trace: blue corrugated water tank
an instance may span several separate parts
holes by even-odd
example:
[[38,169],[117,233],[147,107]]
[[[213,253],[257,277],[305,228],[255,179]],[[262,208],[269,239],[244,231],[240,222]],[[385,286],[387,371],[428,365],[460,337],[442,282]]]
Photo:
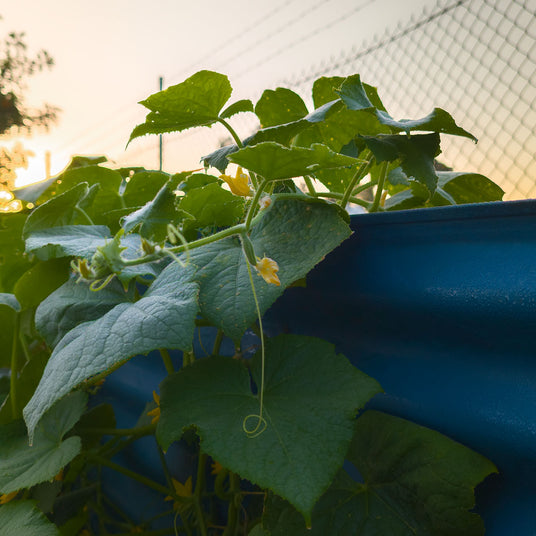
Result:
[[319,265],[308,277],[307,288],[290,288],[269,312],[265,323],[271,330],[313,335],[329,340],[359,368],[379,381],[386,392],[374,398],[371,406],[437,430],[483,454],[496,464],[501,475],[491,477],[478,489],[477,506],[485,521],[487,536],[536,536],[536,201],[506,202],[352,216],[353,235]]
[[[484,518],[487,536],[536,536],[536,201],[472,205],[352,216],[353,235],[323,261],[309,276],[307,288],[289,288],[266,315],[265,329],[273,335],[281,331],[318,336],[332,342],[352,363],[379,381],[386,392],[374,398],[370,406],[433,428],[485,455],[496,464],[501,474],[491,476],[477,490],[477,509]],[[166,374],[158,358],[136,357],[108,378],[100,398],[114,402],[120,428],[134,425],[154,387]],[[124,481],[114,474],[109,476],[107,488],[127,511],[161,509],[161,498]],[[159,462],[153,439],[145,439],[128,452],[121,461],[154,478]],[[192,455],[186,445],[178,444],[168,456],[173,474],[183,482],[192,469]]]

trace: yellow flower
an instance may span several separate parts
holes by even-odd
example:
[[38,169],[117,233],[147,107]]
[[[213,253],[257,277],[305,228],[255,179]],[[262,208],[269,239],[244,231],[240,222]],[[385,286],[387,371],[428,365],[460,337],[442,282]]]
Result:
[[236,195],[246,197],[251,195],[251,191],[249,185],[249,178],[247,174],[243,172],[242,168],[238,166],[236,174],[234,178],[230,176],[223,174],[219,177],[223,180],[228,184],[232,193]]
[[[172,482],[174,487],[175,492],[179,497],[190,498],[193,496],[193,491],[192,478],[190,475],[184,484],[172,478]],[[179,503],[178,501],[174,501],[173,508],[180,511],[184,511],[189,505],[187,504]],[[165,499],[167,501],[171,501],[175,499],[168,495]]]
[[0,504],[5,504],[9,502],[13,499],[15,498],[15,497],[18,493],[18,491],[16,491],[9,493],[0,495]]
[[279,270],[279,267],[276,261],[265,256],[261,259],[258,258],[255,268],[259,274],[267,283],[276,285],[280,287],[280,280],[276,274]]
[[159,421],[160,413],[160,397],[154,390],[153,392],[153,397],[155,404],[156,402],[156,407],[153,409],[147,412],[147,415],[153,417],[151,423],[151,424],[155,424]]
[[212,475],[216,475],[220,473],[225,469],[223,467],[218,461],[214,460],[213,459],[211,466],[211,473]]

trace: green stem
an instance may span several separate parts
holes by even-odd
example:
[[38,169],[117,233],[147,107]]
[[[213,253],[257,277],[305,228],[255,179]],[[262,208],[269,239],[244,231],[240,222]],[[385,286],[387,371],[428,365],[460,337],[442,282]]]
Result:
[[17,391],[18,369],[18,345],[20,322],[20,315],[16,313],[14,326],[11,354],[10,392],[10,396],[12,415],[13,419],[18,418],[18,398]]
[[172,490],[140,474],[126,468],[107,459],[92,453],[88,453],[88,458],[101,466],[105,466],[130,478],[137,481],[150,488],[166,496],[170,496],[179,503],[187,504],[191,501],[189,499],[178,495]]
[[218,355],[220,350],[223,339],[224,334],[222,330],[218,329],[214,343],[212,354],[213,356]]
[[251,226],[252,221],[255,213],[258,207],[258,203],[262,194],[269,182],[267,179],[263,179],[260,185],[256,190],[247,215],[244,226],[245,226],[245,231],[248,232]]
[[366,175],[374,160],[372,156],[370,151],[367,151],[363,162],[356,171],[350,182],[347,187],[341,200],[340,205],[343,208],[345,208],[349,200],[356,185]]
[[379,211],[381,198],[382,196],[384,185],[386,179],[388,166],[388,162],[387,161],[382,164],[380,171],[380,176],[379,176],[377,188],[374,200],[369,212],[375,212]]
[[173,489],[173,484],[172,479],[163,450],[159,444],[158,445],[158,441],[156,444],[158,453],[163,471],[166,479],[167,484],[170,489]]
[[[317,192],[312,196],[315,197],[320,198],[343,199],[344,194],[336,192]],[[368,209],[370,207],[370,203],[363,200],[363,199],[352,197],[350,197],[347,202],[351,202],[359,205],[364,207]]]
[[160,348],[159,351],[161,355],[164,365],[169,376],[175,372],[173,364],[169,353],[167,349],[163,348]]
[[305,176],[303,177],[310,194],[314,196],[316,193],[313,183],[310,177],[309,176]]
[[200,450],[199,453],[196,483],[195,489],[193,495],[193,499],[196,515],[198,528],[202,536],[207,536],[207,532],[204,514],[202,510],[201,499],[204,488],[205,480],[205,473],[206,469],[207,455]]
[[[214,234],[191,242],[185,245],[183,244],[166,249],[173,253],[180,253],[186,250],[186,249],[191,250],[227,237],[241,234],[246,230],[244,224],[240,224],[224,229]],[[163,251],[134,259],[122,259],[123,266],[132,266],[147,263],[161,258],[167,254]]]
[[74,210],[80,214],[88,221],[89,225],[94,225],[94,223],[88,214],[81,208],[77,205],[75,205]]
[[218,118],[218,122],[220,122],[229,132],[233,138],[236,144],[239,148],[243,148],[243,144],[241,140],[234,129],[233,129],[229,123],[222,118]]
[[229,502],[228,511],[228,517],[227,526],[222,536],[236,536],[238,530],[239,514],[239,509],[242,497],[240,491],[240,478],[234,473],[229,473],[230,487],[230,493],[232,497]]
[[139,438],[144,436],[153,434],[156,428],[156,424],[152,424],[145,426],[126,429],[108,428],[78,428],[77,430],[80,434],[95,435],[126,436]]

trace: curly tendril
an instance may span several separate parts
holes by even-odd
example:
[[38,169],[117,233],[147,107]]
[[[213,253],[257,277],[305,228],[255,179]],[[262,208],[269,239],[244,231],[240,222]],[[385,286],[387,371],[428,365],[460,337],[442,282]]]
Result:
[[[243,430],[249,438],[255,438],[264,432],[267,426],[267,423],[263,416],[264,377],[265,375],[265,352],[264,335],[262,323],[262,318],[256,292],[250,264],[246,258],[246,263],[250,282],[252,290],[259,322],[261,345],[261,382],[259,392],[260,403],[259,414],[250,414],[245,417],[242,424]],[[248,422],[252,419],[256,419],[256,423],[253,427],[249,427]]]

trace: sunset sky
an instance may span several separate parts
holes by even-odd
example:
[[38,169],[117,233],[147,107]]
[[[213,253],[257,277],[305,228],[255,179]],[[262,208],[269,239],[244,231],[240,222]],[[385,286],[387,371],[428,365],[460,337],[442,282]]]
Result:
[[[157,137],[134,141],[125,153],[125,145],[132,128],[145,119],[144,108],[136,103],[157,90],[159,77],[164,77],[164,87],[178,83],[200,69],[211,69],[228,75],[234,88],[233,99],[244,98],[258,99],[263,88],[275,88],[281,81],[316,65],[327,64],[340,54],[409,19],[411,15],[419,16],[425,6],[434,6],[434,0],[292,0],[267,2],[258,0],[205,1],[157,0],[94,0],[90,2],[75,0],[53,0],[46,2],[31,0],[11,0],[0,8],[0,35],[5,36],[9,31],[25,32],[30,52],[43,48],[53,56],[56,64],[53,68],[28,80],[27,103],[36,106],[45,101],[62,109],[59,121],[48,133],[37,133],[23,143],[36,153],[28,170],[19,173],[18,183],[44,178],[44,152],[51,151],[52,175],[64,168],[73,154],[103,154],[119,164],[157,166]],[[183,153],[177,150],[165,154],[164,170],[172,171],[191,162],[192,148]],[[195,147],[196,163],[207,148]],[[9,145],[10,140],[0,139],[2,145]]]

